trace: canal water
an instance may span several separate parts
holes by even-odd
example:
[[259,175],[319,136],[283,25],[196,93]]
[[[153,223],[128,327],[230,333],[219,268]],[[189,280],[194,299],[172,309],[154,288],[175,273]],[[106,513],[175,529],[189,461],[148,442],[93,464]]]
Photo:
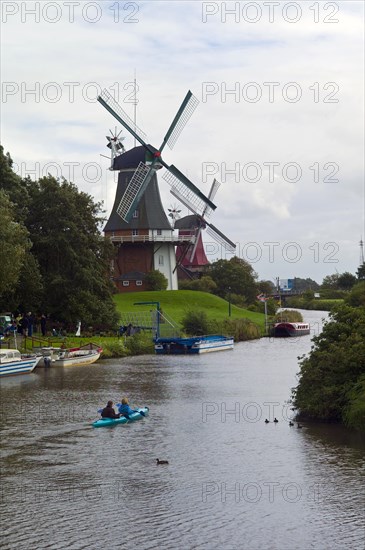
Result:
[[[2,471],[1,515],[3,535],[0,544],[3,549],[108,549],[259,550],[364,549],[364,445],[356,435],[336,426],[303,424],[303,428],[290,427],[288,421],[293,413],[288,402],[291,388],[297,384],[298,357],[311,350],[310,335],[295,339],[265,339],[237,344],[234,350],[195,357],[149,356],[103,361],[93,366],[40,370],[30,375],[5,379],[1,383]],[[150,406],[150,417],[128,425],[97,429],[91,428],[91,422],[109,398],[117,402],[125,395],[135,404]],[[320,332],[325,312],[303,312],[305,320],[311,323],[313,333]],[[168,460],[168,465],[156,465],[156,458]]]

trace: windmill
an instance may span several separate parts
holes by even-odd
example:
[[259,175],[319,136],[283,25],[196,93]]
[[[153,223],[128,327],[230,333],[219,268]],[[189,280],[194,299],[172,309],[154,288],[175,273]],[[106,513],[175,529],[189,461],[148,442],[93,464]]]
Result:
[[[106,89],[97,99],[103,106],[141,145],[131,150],[116,156],[110,140],[113,155],[111,169],[120,171],[118,179],[118,188],[112,214],[104,230],[115,242],[125,243],[127,234],[127,226],[138,233],[132,234],[135,238],[139,237],[136,222],[140,215],[145,219],[143,230],[147,239],[157,242],[156,233],[160,235],[160,242],[168,243],[166,232],[168,221],[165,214],[161,213],[162,206],[157,183],[156,171],[166,167],[164,178],[171,187],[170,193],[192,211],[199,221],[201,228],[208,226],[215,239],[219,239],[227,245],[234,248],[234,244],[206,219],[217,206],[212,202],[217,186],[214,182],[208,198],[175,166],[167,164],[162,158],[161,154],[166,145],[173,148],[181,132],[197,106],[198,101],[190,90],[186,95],[161,144],[158,149],[147,143],[147,137],[128,116]],[[170,223],[168,225],[171,235],[169,241],[175,253],[174,247],[185,242],[185,250],[198,240],[190,235],[177,237],[172,235]],[[173,263],[171,249],[165,253],[169,263],[169,275],[172,280],[176,270],[176,259]],[[119,266],[119,271],[125,279],[126,275],[125,255],[119,254],[119,260],[124,264]],[[133,251],[134,264],[143,265],[136,256],[136,251]],[[151,256],[155,256],[162,245],[158,249],[154,248]],[[124,224],[120,225],[116,218],[123,220]],[[196,234],[201,239],[201,229]],[[174,288],[174,282],[167,288]],[[160,253],[160,263],[164,264]],[[148,266],[144,265],[144,271],[148,270]],[[143,227],[141,222],[138,227]],[[129,174],[124,178],[125,173]]]
[[145,149],[146,153],[145,162],[140,162],[118,206],[117,213],[127,222],[129,223],[140,200],[147,188],[156,170],[165,167],[171,177],[166,180],[171,186],[178,197],[182,197],[198,211],[203,211],[206,205],[215,211],[216,205],[209,199],[181,172],[173,165],[166,164],[160,155],[167,144],[172,149],[187,122],[193,113],[198,104],[197,98],[189,91],[183,101],[163,140],[161,146],[157,149],[151,145],[146,143],[146,135],[139,129],[106,89],[97,99],[128,131]]
[[170,206],[172,207],[168,209],[169,214],[167,216],[171,218],[172,228],[174,229],[176,221],[177,220],[181,217],[180,216],[181,211],[176,204]]
[[[176,225],[182,235],[185,232],[194,230],[195,234],[195,242],[193,247],[189,249],[182,245],[178,247],[176,254],[178,262],[182,264],[185,268],[191,268],[196,271],[200,271],[203,267],[209,263],[205,254],[202,238],[202,232],[205,228],[207,232],[217,243],[224,247],[226,251],[233,252],[235,249],[235,244],[217,228],[206,219],[213,213],[207,204],[201,215],[195,210],[193,205],[189,204],[181,197],[181,200],[194,214],[180,219]],[[220,185],[220,183],[215,178],[214,179],[208,197],[212,202]]]

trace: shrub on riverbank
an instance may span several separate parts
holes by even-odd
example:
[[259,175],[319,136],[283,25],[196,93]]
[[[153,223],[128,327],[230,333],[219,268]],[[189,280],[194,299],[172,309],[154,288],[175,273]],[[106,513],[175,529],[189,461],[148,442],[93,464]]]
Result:
[[364,420],[365,410],[365,308],[360,307],[340,306],[330,314],[330,319],[324,326],[322,333],[313,337],[314,346],[308,357],[301,358],[300,365],[299,384],[293,391],[293,404],[299,411],[298,418],[341,423],[365,432],[365,424]]
[[302,314],[298,311],[287,310],[285,309],[276,314],[274,320],[275,323],[280,322],[303,322],[303,318]]

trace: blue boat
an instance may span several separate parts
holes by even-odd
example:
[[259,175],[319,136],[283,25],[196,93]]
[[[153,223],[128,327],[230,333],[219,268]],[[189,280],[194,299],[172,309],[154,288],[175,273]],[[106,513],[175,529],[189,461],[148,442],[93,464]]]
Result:
[[27,356],[22,354],[16,349],[0,349],[0,376],[7,376],[19,374],[27,374],[32,372],[35,368],[39,362],[41,358],[34,355]]
[[[123,416],[119,418],[114,419],[110,418],[102,418],[92,423],[92,426],[96,428],[103,427],[110,427],[116,425],[122,424],[126,424],[144,418],[144,416],[138,412],[134,412],[136,413],[131,414],[128,419]],[[143,408],[139,408],[138,411],[142,411],[147,417],[149,412],[149,407],[145,407]]]
[[199,354],[218,351],[223,351],[233,349],[234,345],[234,341],[233,337],[218,335],[210,335],[206,336],[196,336],[188,338],[183,338],[177,337],[173,338],[155,338],[155,354]]

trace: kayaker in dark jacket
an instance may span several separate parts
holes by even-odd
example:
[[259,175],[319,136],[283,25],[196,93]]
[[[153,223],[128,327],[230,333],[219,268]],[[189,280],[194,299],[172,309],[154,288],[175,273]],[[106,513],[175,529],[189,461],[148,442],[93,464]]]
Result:
[[137,409],[132,409],[129,405],[128,399],[126,398],[122,398],[122,401],[118,408],[120,414],[126,417],[128,419],[130,415],[135,412],[139,412],[142,416],[146,416],[144,412]]
[[113,403],[112,401],[108,401],[107,406],[102,410],[101,414],[102,418],[110,418],[114,419],[116,418],[120,418],[120,414],[116,414],[114,409],[113,407]]

